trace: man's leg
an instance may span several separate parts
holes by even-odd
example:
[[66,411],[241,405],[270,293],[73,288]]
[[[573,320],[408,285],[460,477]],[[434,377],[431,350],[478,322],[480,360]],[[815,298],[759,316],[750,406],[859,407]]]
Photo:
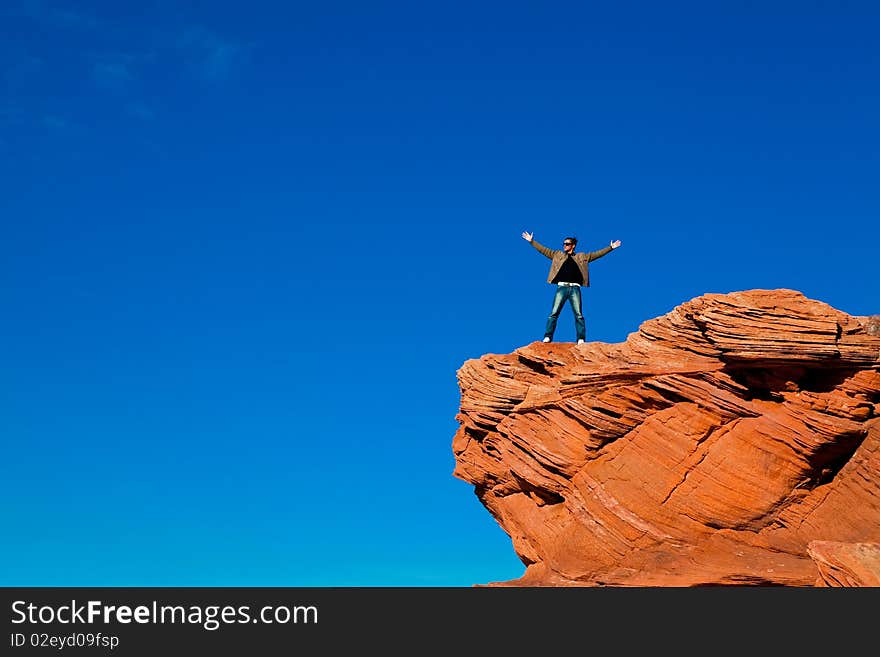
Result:
[[574,314],[577,339],[585,341],[585,320],[582,311],[582,306],[581,287],[573,287],[570,299],[570,303]]
[[556,327],[558,318],[567,296],[566,292],[571,288],[564,286],[557,286],[556,292],[554,296],[552,308],[546,324],[544,336],[545,340],[552,340]]

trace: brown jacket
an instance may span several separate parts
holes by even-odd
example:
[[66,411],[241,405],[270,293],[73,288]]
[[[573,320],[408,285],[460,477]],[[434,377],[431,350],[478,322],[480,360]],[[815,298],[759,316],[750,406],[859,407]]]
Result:
[[[539,243],[534,239],[529,242],[534,248],[546,257],[551,259],[551,264],[547,282],[552,283],[554,278],[558,273],[567,256],[564,251],[551,249]],[[591,252],[576,252],[571,256],[577,265],[582,275],[585,286],[589,287],[589,278],[588,263],[601,257],[607,254],[613,250],[610,245],[601,249]]]

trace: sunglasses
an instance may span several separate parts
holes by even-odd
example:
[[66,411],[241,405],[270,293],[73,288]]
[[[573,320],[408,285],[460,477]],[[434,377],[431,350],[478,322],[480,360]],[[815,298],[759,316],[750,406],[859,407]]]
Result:
[[573,242],[563,242],[564,247],[565,246],[569,246],[573,245]]

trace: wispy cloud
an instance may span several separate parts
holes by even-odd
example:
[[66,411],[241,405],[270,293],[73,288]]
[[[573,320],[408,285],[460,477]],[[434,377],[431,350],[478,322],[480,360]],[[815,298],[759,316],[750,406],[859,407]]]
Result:
[[191,73],[204,80],[215,82],[225,79],[234,71],[243,64],[248,50],[243,44],[221,36],[214,32],[202,26],[193,26],[181,34],[177,40],[177,45],[181,52]]
[[92,76],[94,80],[99,86],[117,88],[124,86],[134,78],[128,64],[120,61],[101,61],[93,65],[92,70]]
[[43,116],[43,121],[44,125],[51,129],[58,130],[64,130],[70,125],[67,119],[61,116],[53,114]]
[[31,18],[55,25],[59,27],[83,29],[95,29],[99,27],[100,23],[96,16],[83,11],[48,2],[48,0],[22,0],[19,5],[21,13]]
[[131,116],[141,120],[153,120],[156,115],[154,109],[145,102],[136,100],[129,103],[126,107],[126,112]]

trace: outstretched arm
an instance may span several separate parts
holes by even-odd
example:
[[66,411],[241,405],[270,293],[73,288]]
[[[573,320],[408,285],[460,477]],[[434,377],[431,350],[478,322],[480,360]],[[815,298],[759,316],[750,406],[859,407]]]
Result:
[[524,231],[522,234],[523,239],[527,241],[537,250],[542,254],[551,259],[552,259],[554,255],[554,251],[534,240],[532,232]]
[[610,242],[609,246],[603,248],[596,251],[590,252],[587,255],[588,262],[600,258],[609,253],[613,250],[617,248],[621,245],[621,240],[614,240]]

